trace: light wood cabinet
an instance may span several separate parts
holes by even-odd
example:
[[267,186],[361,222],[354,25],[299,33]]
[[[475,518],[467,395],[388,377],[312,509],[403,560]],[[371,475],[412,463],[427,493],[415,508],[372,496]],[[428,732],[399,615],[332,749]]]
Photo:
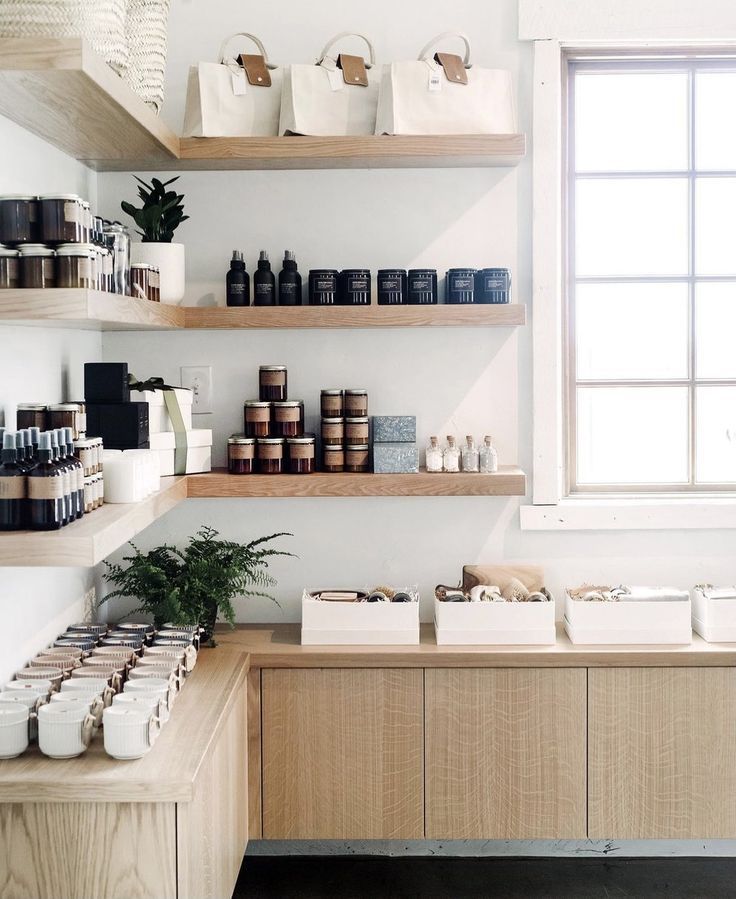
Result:
[[599,839],[699,839],[736,837],[736,668],[621,668],[589,670],[589,837]]
[[423,672],[419,669],[356,669],[264,669],[262,675],[263,765],[263,837],[267,839],[421,839],[423,835],[424,800],[423,791]]
[[430,839],[573,839],[586,837],[586,669],[426,669],[426,837]]

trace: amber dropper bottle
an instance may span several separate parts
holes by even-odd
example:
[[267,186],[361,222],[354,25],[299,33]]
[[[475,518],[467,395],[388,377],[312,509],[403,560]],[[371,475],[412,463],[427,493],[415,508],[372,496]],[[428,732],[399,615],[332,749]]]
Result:
[[38,463],[27,476],[28,489],[29,523],[32,530],[54,530],[63,527],[65,514],[64,487],[65,478],[61,470],[53,460],[52,436],[50,432],[41,432],[39,439]]

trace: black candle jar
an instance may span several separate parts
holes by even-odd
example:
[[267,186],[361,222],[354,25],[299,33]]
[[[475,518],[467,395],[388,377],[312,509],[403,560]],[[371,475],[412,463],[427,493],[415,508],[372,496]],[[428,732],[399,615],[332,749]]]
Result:
[[437,271],[434,269],[414,269],[408,271],[408,303],[414,305],[422,305],[437,304],[438,299],[437,284]]
[[477,272],[475,278],[475,303],[488,304],[510,304],[511,276],[510,270],[506,268],[485,268]]
[[289,472],[292,474],[313,474],[316,468],[316,464],[315,435],[304,435],[287,439],[288,452],[289,456]]
[[237,434],[228,438],[228,470],[230,474],[252,474],[255,470],[255,439]]
[[7,196],[0,198],[0,243],[14,244],[33,243],[39,241],[38,212],[38,201],[36,197],[26,196]]
[[261,401],[286,401],[288,398],[288,375],[286,366],[280,365],[262,365],[259,370],[259,397]]
[[474,295],[476,270],[471,268],[454,268],[447,271],[446,296],[447,303],[454,304],[469,304],[474,302]]
[[310,270],[308,278],[308,289],[309,305],[316,306],[336,305],[339,300],[339,291],[338,284],[339,274],[337,270]]
[[400,269],[385,269],[377,271],[377,296],[378,304],[383,305],[398,305],[407,303],[407,274],[406,270]]
[[294,400],[273,403],[273,410],[272,431],[275,436],[282,437],[296,437],[304,434],[304,405],[302,401]]
[[268,437],[271,432],[272,403],[264,401],[257,401],[246,401],[244,405],[244,432],[246,437],[251,438],[259,438]]
[[340,301],[342,305],[354,306],[359,305],[369,305],[371,301],[371,272],[367,269],[346,269],[340,273]]
[[285,438],[263,438],[257,440],[257,449],[258,469],[261,474],[282,474],[284,470]]

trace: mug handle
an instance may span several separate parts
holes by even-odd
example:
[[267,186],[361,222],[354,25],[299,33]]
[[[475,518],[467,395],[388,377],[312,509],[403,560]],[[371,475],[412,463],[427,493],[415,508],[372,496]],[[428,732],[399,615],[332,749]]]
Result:
[[192,671],[196,664],[197,658],[197,649],[192,645],[190,645],[185,648],[185,657],[184,661],[186,670],[188,673]]
[[39,696],[36,701],[33,707],[31,714],[37,717],[37,713],[41,706],[48,703],[48,698],[43,696]]
[[152,714],[149,720],[148,729],[148,743],[149,747],[152,747],[158,738],[161,728],[161,721],[158,715]]
[[119,693],[122,688],[122,680],[121,675],[116,672],[112,675],[111,680],[111,686],[115,693]]
[[365,61],[365,68],[370,70],[375,64],[375,51],[372,43],[366,36],[358,33],[350,32],[341,32],[329,40],[318,57],[316,64],[320,66],[327,56],[329,52],[336,43],[346,37],[357,37],[366,43],[369,51],[369,61]]
[[89,713],[87,713],[81,724],[81,733],[82,741],[85,747],[88,747],[91,741],[95,727],[95,719],[93,715]]
[[456,38],[462,41],[465,46],[465,54],[463,60],[463,66],[467,69],[472,68],[471,55],[471,47],[469,38],[464,33],[451,31],[447,31],[436,36],[425,45],[418,57],[419,61],[423,61],[429,58],[430,51],[440,42],[452,38]]
[[113,688],[109,685],[105,687],[102,696],[103,704],[105,708],[109,707],[112,703],[115,692]]
[[103,699],[97,695],[92,701],[90,714],[91,713],[95,720],[95,730],[97,730],[101,724],[104,707]]

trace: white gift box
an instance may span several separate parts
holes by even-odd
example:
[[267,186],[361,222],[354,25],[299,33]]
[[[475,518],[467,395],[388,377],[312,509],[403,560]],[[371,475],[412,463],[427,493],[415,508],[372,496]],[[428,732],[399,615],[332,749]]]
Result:
[[609,588],[569,588],[566,592],[564,627],[573,644],[617,645],[624,644],[688,644],[692,641],[691,618],[691,601],[688,593],[674,589],[630,588],[643,596],[650,595],[648,599],[622,599],[618,601],[585,601],[574,597],[590,591]]
[[720,588],[709,586],[698,586],[691,591],[692,613],[692,628],[704,639],[709,642],[736,642],[736,586]]
[[419,601],[404,603],[381,603],[324,601],[315,599],[312,591],[305,590],[302,599],[302,618],[301,641],[302,645],[415,645],[419,644]]
[[[193,429],[186,432],[188,446],[186,470],[187,474],[207,472],[211,471],[212,463],[212,429]],[[161,477],[175,475],[175,434],[171,432],[150,433],[150,449],[156,452],[159,458]]]
[[549,602],[442,602],[435,598],[434,622],[437,645],[550,645],[556,642],[555,619],[555,604],[551,597]]
[[[149,407],[149,434],[156,434],[174,431],[164,399],[164,391],[160,390],[135,391],[131,389],[130,396],[131,402],[147,402]],[[181,411],[185,429],[189,431],[192,427],[192,416],[193,390],[186,388],[175,388],[174,391],[178,400]]]

